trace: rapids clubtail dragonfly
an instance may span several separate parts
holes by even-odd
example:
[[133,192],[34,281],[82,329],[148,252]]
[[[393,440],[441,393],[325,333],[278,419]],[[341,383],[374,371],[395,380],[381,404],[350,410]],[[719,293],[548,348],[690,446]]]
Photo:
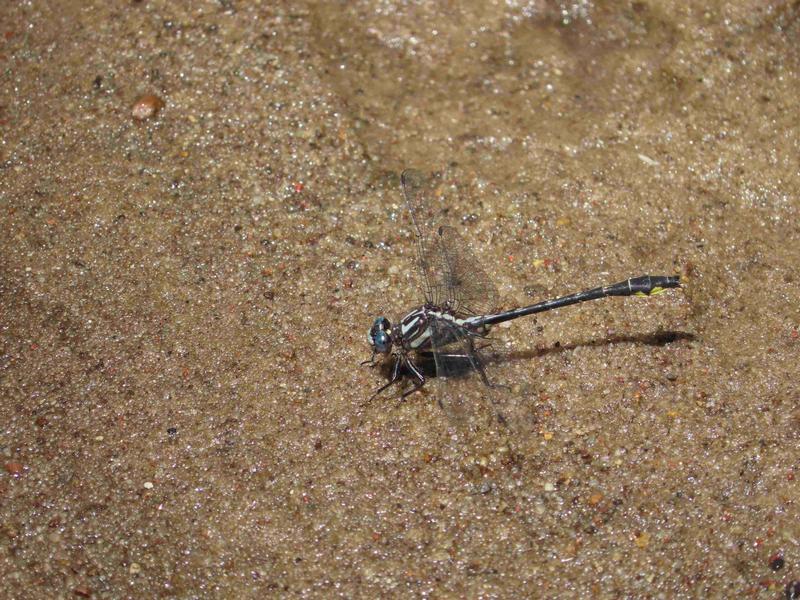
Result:
[[402,173],[401,182],[406,204],[414,224],[418,248],[417,264],[424,297],[424,303],[412,309],[393,326],[384,315],[375,319],[368,333],[373,356],[362,364],[375,365],[377,355],[391,356],[393,362],[389,381],[375,392],[370,400],[406,376],[412,380],[414,387],[401,393],[403,398],[423,387],[427,379],[419,361],[433,359],[437,379],[460,376],[470,372],[476,373],[485,385],[492,387],[486,372],[487,359],[480,350],[488,345],[485,341],[492,326],[521,317],[610,296],[654,295],[671,288],[680,288],[679,277],[646,275],[630,278],[624,281],[544,301],[528,306],[495,313],[498,295],[485,272],[471,252],[467,243],[454,228],[447,226],[428,226],[432,211],[430,190],[425,177],[419,171],[407,170]]

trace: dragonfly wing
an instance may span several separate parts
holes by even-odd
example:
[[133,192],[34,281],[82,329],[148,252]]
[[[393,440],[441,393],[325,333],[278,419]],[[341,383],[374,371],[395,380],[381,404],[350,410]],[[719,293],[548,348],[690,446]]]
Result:
[[454,228],[447,226],[435,227],[434,222],[436,216],[432,201],[436,194],[430,180],[417,170],[405,170],[401,177],[405,200],[415,226],[418,242],[418,263],[426,302],[441,307],[448,307],[458,313],[469,315],[487,314],[496,308],[498,295],[489,278],[472,252],[469,245]]
[[494,397],[494,389],[487,375],[487,362],[476,343],[481,341],[481,337],[446,319],[434,319],[431,323],[431,332],[432,352],[436,367],[438,395],[439,402],[450,418],[459,426],[467,425],[479,418],[481,413],[480,407],[488,397],[498,421],[507,422],[497,409]]
[[447,299],[446,293],[435,271],[436,265],[439,261],[437,254],[438,250],[430,235],[431,223],[434,217],[430,200],[432,193],[430,182],[421,172],[411,169],[402,172],[401,181],[404,197],[415,228],[418,250],[417,260],[422,290],[426,303],[439,306]]
[[491,313],[497,306],[498,294],[490,279],[472,252],[468,243],[453,227],[441,226],[436,230],[433,240],[438,261],[432,271],[442,287],[447,290],[449,305],[457,314],[476,316]]

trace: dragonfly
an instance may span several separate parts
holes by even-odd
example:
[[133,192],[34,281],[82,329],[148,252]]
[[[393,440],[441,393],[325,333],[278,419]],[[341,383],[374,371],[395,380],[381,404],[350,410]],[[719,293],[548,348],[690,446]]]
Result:
[[423,295],[423,303],[410,310],[394,325],[384,316],[376,317],[367,336],[373,355],[362,364],[377,365],[376,356],[389,357],[393,361],[389,381],[374,392],[370,401],[403,378],[410,377],[413,386],[402,393],[402,398],[422,389],[426,382],[426,371],[422,365],[434,362],[436,379],[446,379],[475,373],[486,387],[496,387],[487,374],[487,357],[484,351],[491,343],[488,336],[493,326],[522,317],[597,299],[615,296],[652,296],[680,286],[679,276],[645,275],[536,303],[528,306],[502,311],[496,311],[498,295],[487,274],[473,254],[467,241],[451,226],[432,224],[434,194],[427,178],[418,170],[405,170],[400,177],[406,206],[413,222],[417,245],[417,267]]

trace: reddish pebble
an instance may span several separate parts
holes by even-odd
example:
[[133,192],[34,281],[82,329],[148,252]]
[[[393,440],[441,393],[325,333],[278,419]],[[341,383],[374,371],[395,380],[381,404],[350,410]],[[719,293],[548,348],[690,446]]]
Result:
[[164,101],[156,95],[149,94],[141,97],[135,102],[132,108],[132,118],[139,120],[145,120],[154,117],[164,105]]
[[23,470],[23,465],[18,462],[13,461],[11,462],[5,463],[4,467],[8,473],[16,477],[22,474]]
[[87,598],[91,597],[91,591],[88,587],[84,586],[79,586],[73,589],[73,594],[80,597]]

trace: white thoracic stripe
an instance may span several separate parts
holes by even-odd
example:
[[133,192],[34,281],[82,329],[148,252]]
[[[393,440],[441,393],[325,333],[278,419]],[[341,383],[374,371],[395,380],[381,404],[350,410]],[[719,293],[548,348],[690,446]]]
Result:
[[431,328],[427,327],[412,339],[409,340],[409,347],[412,349],[417,349],[423,347],[429,343],[430,337],[430,329]]
[[434,310],[424,306],[413,310],[402,318],[399,325],[399,332],[404,346],[410,350],[423,350],[430,347],[432,334],[430,324],[432,320],[448,321],[468,330],[475,330],[484,316],[478,316],[462,319],[456,318],[451,312]]

